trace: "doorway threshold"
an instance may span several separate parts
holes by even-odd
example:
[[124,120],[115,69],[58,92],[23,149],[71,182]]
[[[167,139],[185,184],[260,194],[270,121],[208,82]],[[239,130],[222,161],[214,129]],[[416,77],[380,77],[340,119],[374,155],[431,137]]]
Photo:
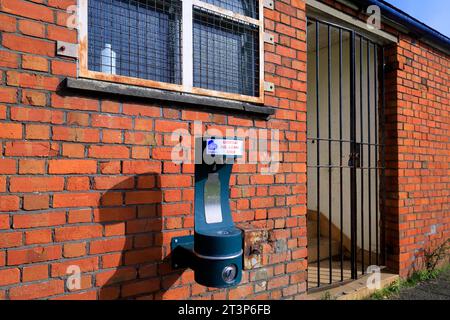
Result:
[[314,292],[308,293],[306,296],[306,300],[362,300],[367,298],[375,292],[379,290],[387,287],[392,284],[399,279],[399,276],[400,275],[383,271],[381,273],[380,289],[371,289],[367,287],[367,281],[370,276],[373,276],[373,274],[367,274],[356,280],[350,281],[336,287],[330,288],[325,288],[322,290],[314,290]]

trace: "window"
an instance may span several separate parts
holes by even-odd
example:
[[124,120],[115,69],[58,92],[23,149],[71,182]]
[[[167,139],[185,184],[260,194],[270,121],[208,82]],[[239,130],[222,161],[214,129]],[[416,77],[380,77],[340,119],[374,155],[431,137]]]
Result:
[[80,42],[80,76],[84,77],[150,87],[259,103],[263,102],[263,51],[263,29],[261,0],[89,0],[81,0],[80,5],[81,19]]

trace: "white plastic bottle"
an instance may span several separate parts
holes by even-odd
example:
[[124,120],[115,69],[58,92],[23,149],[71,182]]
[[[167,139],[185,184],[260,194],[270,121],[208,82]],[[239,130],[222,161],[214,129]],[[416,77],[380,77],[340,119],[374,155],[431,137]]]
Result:
[[116,52],[112,50],[112,45],[107,43],[101,53],[101,72],[103,73],[112,74],[116,74]]

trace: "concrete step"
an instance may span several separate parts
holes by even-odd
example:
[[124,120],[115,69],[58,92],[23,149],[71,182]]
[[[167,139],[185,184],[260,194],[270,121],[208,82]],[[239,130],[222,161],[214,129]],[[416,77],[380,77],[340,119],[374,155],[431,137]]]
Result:
[[[310,263],[318,261],[317,248],[317,237],[308,240],[308,262]],[[320,241],[320,255],[319,259],[321,260],[329,258],[330,254],[329,239],[321,236]],[[331,240],[331,257],[339,255],[339,251],[340,247],[338,242],[337,241]]]

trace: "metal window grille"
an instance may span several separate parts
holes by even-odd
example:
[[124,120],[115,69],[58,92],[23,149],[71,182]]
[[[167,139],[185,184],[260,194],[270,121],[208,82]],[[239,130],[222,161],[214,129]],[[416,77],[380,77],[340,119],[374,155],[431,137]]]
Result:
[[193,42],[194,46],[194,86],[209,89],[253,96],[257,96],[259,91],[259,77],[258,73],[259,65],[259,39],[258,28],[248,24],[244,24],[210,12],[204,9],[194,7],[194,22],[193,26],[194,36]]
[[212,4],[218,7],[226,9],[231,11],[237,13],[256,19],[258,19],[259,14],[259,5],[258,1],[252,0],[204,0],[204,2]]
[[79,39],[87,39],[87,56],[81,51],[81,76],[153,86],[181,91],[241,99],[244,95],[248,101],[261,101],[261,83],[260,78],[263,73],[263,57],[261,53],[263,22],[258,18],[261,14],[260,0],[91,0],[81,1],[82,25]]
[[176,0],[171,1],[151,0],[98,0],[89,2],[89,43],[89,69],[93,71],[171,83],[181,84],[181,2]]

